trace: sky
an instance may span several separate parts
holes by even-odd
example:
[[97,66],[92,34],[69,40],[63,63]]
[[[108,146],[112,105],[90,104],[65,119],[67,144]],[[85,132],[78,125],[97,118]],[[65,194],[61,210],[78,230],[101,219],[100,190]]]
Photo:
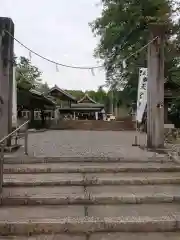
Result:
[[[99,16],[101,12],[101,6],[98,4],[100,0],[71,0],[67,1],[63,0],[33,0],[29,1],[19,0],[0,0],[0,17],[11,17],[15,25],[15,37],[31,49],[45,57],[64,64],[79,66],[95,66],[99,64],[97,59],[93,58],[93,52],[98,43],[98,38],[94,37],[88,24]],[[80,70],[58,67],[58,72],[55,65],[45,61],[32,54],[32,64],[36,65],[43,73],[42,77],[43,81],[48,83],[52,88],[55,84],[64,89],[87,90],[91,89],[96,90],[101,85],[105,83],[105,75],[103,70],[95,70],[95,75],[94,77],[90,70]],[[15,41],[15,54],[18,56],[24,56],[29,58],[29,52],[17,43]]]

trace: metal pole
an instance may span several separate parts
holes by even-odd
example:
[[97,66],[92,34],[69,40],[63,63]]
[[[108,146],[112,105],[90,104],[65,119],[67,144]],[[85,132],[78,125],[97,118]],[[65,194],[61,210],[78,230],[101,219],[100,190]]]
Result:
[[132,146],[139,146],[138,141],[138,132],[139,134],[138,127],[138,123],[136,120],[136,133],[134,139],[134,144],[133,142]]
[[114,108],[113,99],[114,95],[113,92],[113,88],[112,90],[111,96],[112,102],[112,115],[114,115]]
[[25,135],[25,144],[24,148],[25,146],[25,152],[24,150],[25,155],[28,155],[28,126],[26,126]]
[[3,142],[0,146],[0,193],[2,193],[3,181],[3,170],[4,156],[4,144]]

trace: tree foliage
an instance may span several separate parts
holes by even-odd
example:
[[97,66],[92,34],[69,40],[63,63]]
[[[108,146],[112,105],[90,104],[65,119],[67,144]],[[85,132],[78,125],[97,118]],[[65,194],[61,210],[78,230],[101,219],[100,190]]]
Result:
[[[114,85],[115,87],[119,85],[124,88],[123,92],[125,100],[134,101],[137,95],[138,73],[138,67],[147,67],[147,51],[145,50],[140,52],[129,58],[126,62],[126,68],[123,67],[123,61],[129,56],[134,53],[149,42],[149,27],[150,23],[166,24],[166,37],[167,35],[165,51],[166,58],[165,67],[166,70],[165,77],[171,80],[178,81],[180,74],[177,70],[175,75],[175,70],[179,69],[179,59],[177,56],[177,52],[179,49],[180,31],[180,25],[178,21],[173,21],[173,16],[179,13],[178,3],[173,0],[101,0],[102,6],[102,12],[100,17],[99,17],[90,24],[94,35],[100,37],[99,43],[95,51],[95,56],[102,59],[104,62],[106,73],[107,84],[110,86]],[[172,40],[172,35],[175,38]]]
[[84,92],[81,90],[65,90],[68,92],[72,95],[78,100],[79,100],[84,96]]
[[32,89],[30,88],[36,89],[40,88],[42,84],[41,75],[42,74],[39,69],[35,66],[31,64],[30,60],[26,58],[21,56],[18,60],[16,57],[16,73],[17,87],[19,88]]
[[24,89],[28,90],[31,89],[35,89],[40,92],[46,95],[48,93],[49,89],[47,82],[43,83],[41,78],[42,74],[42,72],[36,66],[32,65],[31,61],[30,60],[26,58],[21,56],[19,59],[15,57],[16,69],[16,75],[17,87],[20,89]]
[[45,95],[48,95],[49,90],[50,90],[49,86],[47,82],[39,84],[38,88],[36,89]]

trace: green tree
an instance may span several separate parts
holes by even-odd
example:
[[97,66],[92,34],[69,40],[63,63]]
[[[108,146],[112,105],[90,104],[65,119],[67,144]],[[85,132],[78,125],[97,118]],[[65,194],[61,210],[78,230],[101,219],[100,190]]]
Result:
[[99,87],[97,91],[97,98],[99,103],[104,103],[104,105],[107,101],[107,93],[104,91],[103,86],[99,86]]
[[81,90],[65,90],[72,95],[78,100],[79,100],[83,97],[85,93]]
[[[106,71],[107,84],[110,86],[114,85],[118,85],[125,89],[123,91],[126,101],[132,101],[136,100],[138,79],[138,67],[147,67],[147,51],[145,50],[133,56],[127,60],[125,70],[123,66],[123,60],[127,58],[131,54],[139,49],[147,43],[149,39],[149,24],[152,23],[166,24],[167,28],[167,39],[165,52],[166,56],[166,64],[165,62],[166,70],[166,78],[170,79],[177,80],[177,76],[173,75],[175,69],[179,68],[179,58],[174,59],[177,55],[177,50],[180,37],[179,30],[180,23],[172,21],[174,13],[178,14],[178,3],[173,0],[120,0],[101,0],[102,4],[102,11],[101,16],[91,23],[93,33],[100,38],[99,44],[95,50],[95,56],[103,60]],[[170,38],[176,34],[178,35],[173,40]]]
[[97,92],[93,90],[89,90],[84,93],[87,93],[89,96],[90,97],[95,101],[98,102],[99,99],[97,97]]
[[38,90],[45,95],[47,95],[50,89],[46,81],[45,83],[41,83],[37,84],[40,86],[37,87],[37,91]]
[[41,75],[42,74],[38,68],[37,67],[32,65],[30,61],[26,58],[21,56],[18,60],[16,57],[16,73],[17,87],[20,88],[30,89],[32,88],[36,89],[40,88],[41,84],[42,84]]

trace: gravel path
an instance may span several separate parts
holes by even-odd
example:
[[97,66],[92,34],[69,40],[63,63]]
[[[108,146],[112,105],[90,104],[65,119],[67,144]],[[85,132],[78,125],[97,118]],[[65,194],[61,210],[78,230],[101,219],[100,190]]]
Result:
[[[67,157],[88,156],[96,157],[100,156],[113,157],[126,157],[133,158],[135,157],[142,158],[146,156],[151,157],[153,153],[148,153],[142,150],[137,147],[132,147],[132,144],[134,141],[135,132],[127,131],[90,131],[54,131],[49,131],[29,134],[29,143],[28,141],[29,155],[31,156],[52,157],[63,156]],[[146,137],[143,133],[139,137],[139,141],[142,145],[146,141]],[[16,156],[23,153],[23,147],[21,150],[12,155]],[[24,142],[22,139],[22,145]]]

